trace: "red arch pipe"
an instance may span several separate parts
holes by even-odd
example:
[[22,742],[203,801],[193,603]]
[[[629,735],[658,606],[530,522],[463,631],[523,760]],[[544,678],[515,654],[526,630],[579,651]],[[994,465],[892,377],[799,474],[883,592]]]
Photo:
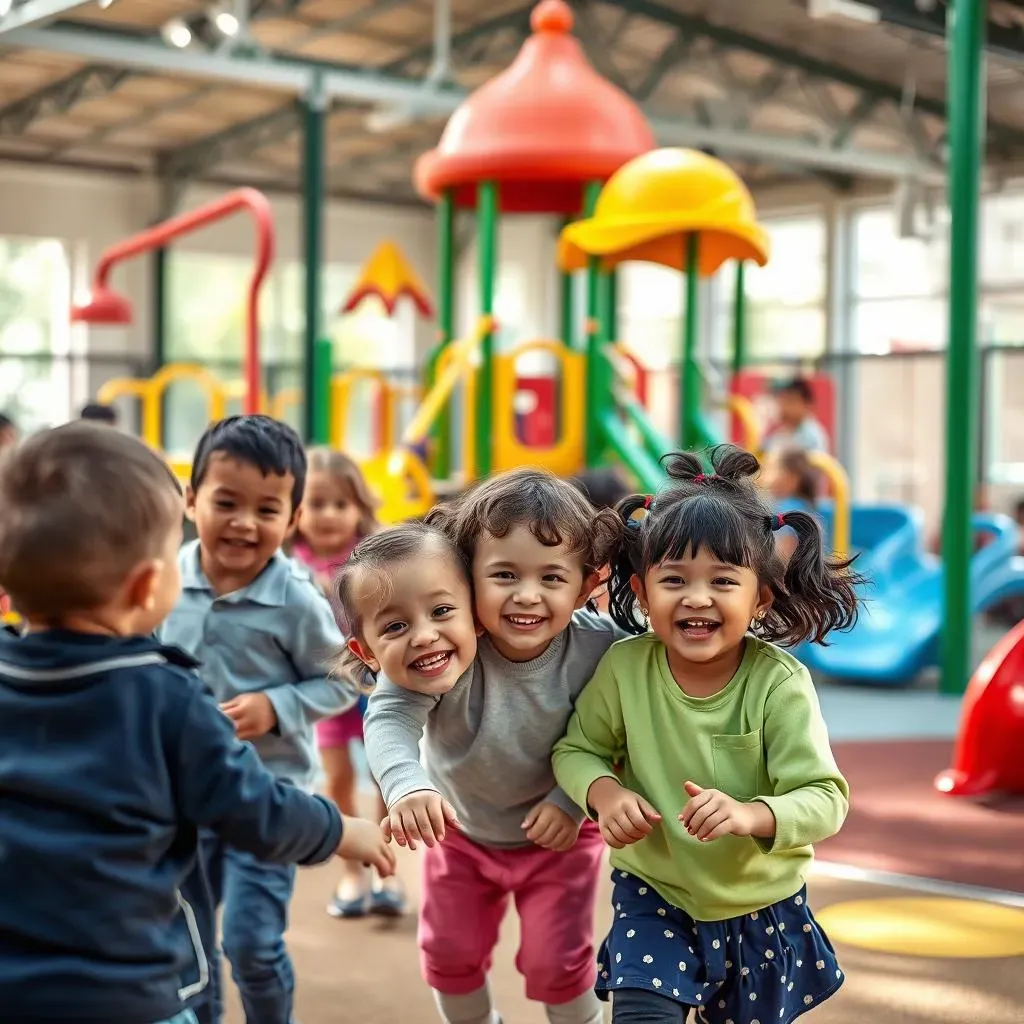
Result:
[[101,254],[93,279],[93,294],[108,290],[107,280],[114,265],[130,258],[162,247],[172,240],[226,217],[239,210],[248,210],[254,218],[256,229],[255,267],[248,288],[245,329],[245,369],[246,393],[243,406],[246,415],[259,412],[261,384],[258,319],[259,293],[274,255],[274,228],[272,211],[268,200],[262,193],[250,188],[240,188],[196,209],[167,220],[110,247]]

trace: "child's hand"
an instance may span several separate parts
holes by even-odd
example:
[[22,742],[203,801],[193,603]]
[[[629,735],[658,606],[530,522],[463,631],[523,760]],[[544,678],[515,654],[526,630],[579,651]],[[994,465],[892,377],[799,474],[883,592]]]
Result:
[[219,705],[222,712],[233,721],[237,735],[240,740],[251,740],[269,733],[277,724],[277,716],[271,701],[264,693],[256,692],[241,695]]
[[447,823],[460,828],[455,810],[440,794],[432,790],[421,790],[410,794],[397,801],[390,810],[388,818],[382,824],[386,838],[393,837],[400,846],[406,846],[411,850],[415,850],[417,841],[421,841],[429,848],[444,840]]
[[545,800],[533,807],[527,815],[522,825],[527,837],[530,841],[543,848],[558,852],[566,852],[574,846],[581,826],[562,809],[553,803]]
[[691,835],[702,841],[710,841],[726,835],[751,836],[755,822],[752,805],[738,801],[717,789],[703,789],[688,780],[683,787],[690,798],[678,820],[684,824]]
[[644,839],[663,818],[650,803],[638,794],[622,786],[617,780],[605,777],[592,784],[587,796],[588,805],[597,813],[600,831],[607,845],[614,849],[619,849]]
[[394,874],[396,862],[395,855],[380,826],[372,822],[359,818],[343,816],[343,835],[335,854],[344,859],[361,862],[376,869],[381,878]]

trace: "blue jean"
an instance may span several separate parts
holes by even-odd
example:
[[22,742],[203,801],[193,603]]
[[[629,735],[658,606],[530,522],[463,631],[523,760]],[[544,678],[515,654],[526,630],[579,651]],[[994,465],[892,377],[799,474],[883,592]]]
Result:
[[197,1024],[197,1018],[192,1010],[184,1010],[170,1019],[159,1024]]
[[[294,973],[284,940],[296,871],[295,867],[266,863],[250,855],[227,846],[212,836],[204,836],[200,843],[203,868],[216,906],[223,904],[220,946],[232,969],[232,976],[238,988],[247,1024],[292,1024]],[[223,1011],[219,956],[214,948],[210,956],[210,992],[203,1005],[195,1007],[198,1017],[206,1024],[220,1024]]]
[[623,989],[615,990],[613,997],[612,1024],[685,1024],[688,1013],[688,1008],[671,999],[643,989]]

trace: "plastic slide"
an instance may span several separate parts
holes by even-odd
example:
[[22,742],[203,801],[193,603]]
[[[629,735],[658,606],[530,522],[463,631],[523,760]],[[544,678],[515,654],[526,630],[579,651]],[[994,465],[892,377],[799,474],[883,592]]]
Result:
[[[870,580],[862,594],[864,601],[857,625],[849,632],[831,634],[828,646],[802,644],[795,653],[812,671],[846,681],[892,686],[907,685],[922,669],[938,664],[942,608],[942,560],[923,549],[923,518],[919,512],[896,505],[853,506],[851,549],[859,554],[855,567]],[[1019,530],[1010,518],[1001,515],[976,514],[973,521],[976,535],[982,535],[987,542],[974,554],[971,565],[972,606],[976,614],[1009,597],[1024,593],[1024,559],[1017,556]],[[822,515],[828,529],[831,510],[823,507]]]
[[935,788],[942,793],[958,796],[978,796],[994,792],[1024,794],[1024,621],[1004,635],[987,655],[972,677],[963,698],[960,727],[953,755],[953,766],[940,774],[935,781]]

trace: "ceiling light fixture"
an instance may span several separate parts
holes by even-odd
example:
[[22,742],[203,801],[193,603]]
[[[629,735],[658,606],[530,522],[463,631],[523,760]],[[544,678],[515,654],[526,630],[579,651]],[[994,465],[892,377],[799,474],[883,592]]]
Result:
[[161,30],[161,35],[167,44],[176,48],[182,49],[186,48],[191,44],[193,37],[192,31],[182,18],[176,17],[165,23]]

